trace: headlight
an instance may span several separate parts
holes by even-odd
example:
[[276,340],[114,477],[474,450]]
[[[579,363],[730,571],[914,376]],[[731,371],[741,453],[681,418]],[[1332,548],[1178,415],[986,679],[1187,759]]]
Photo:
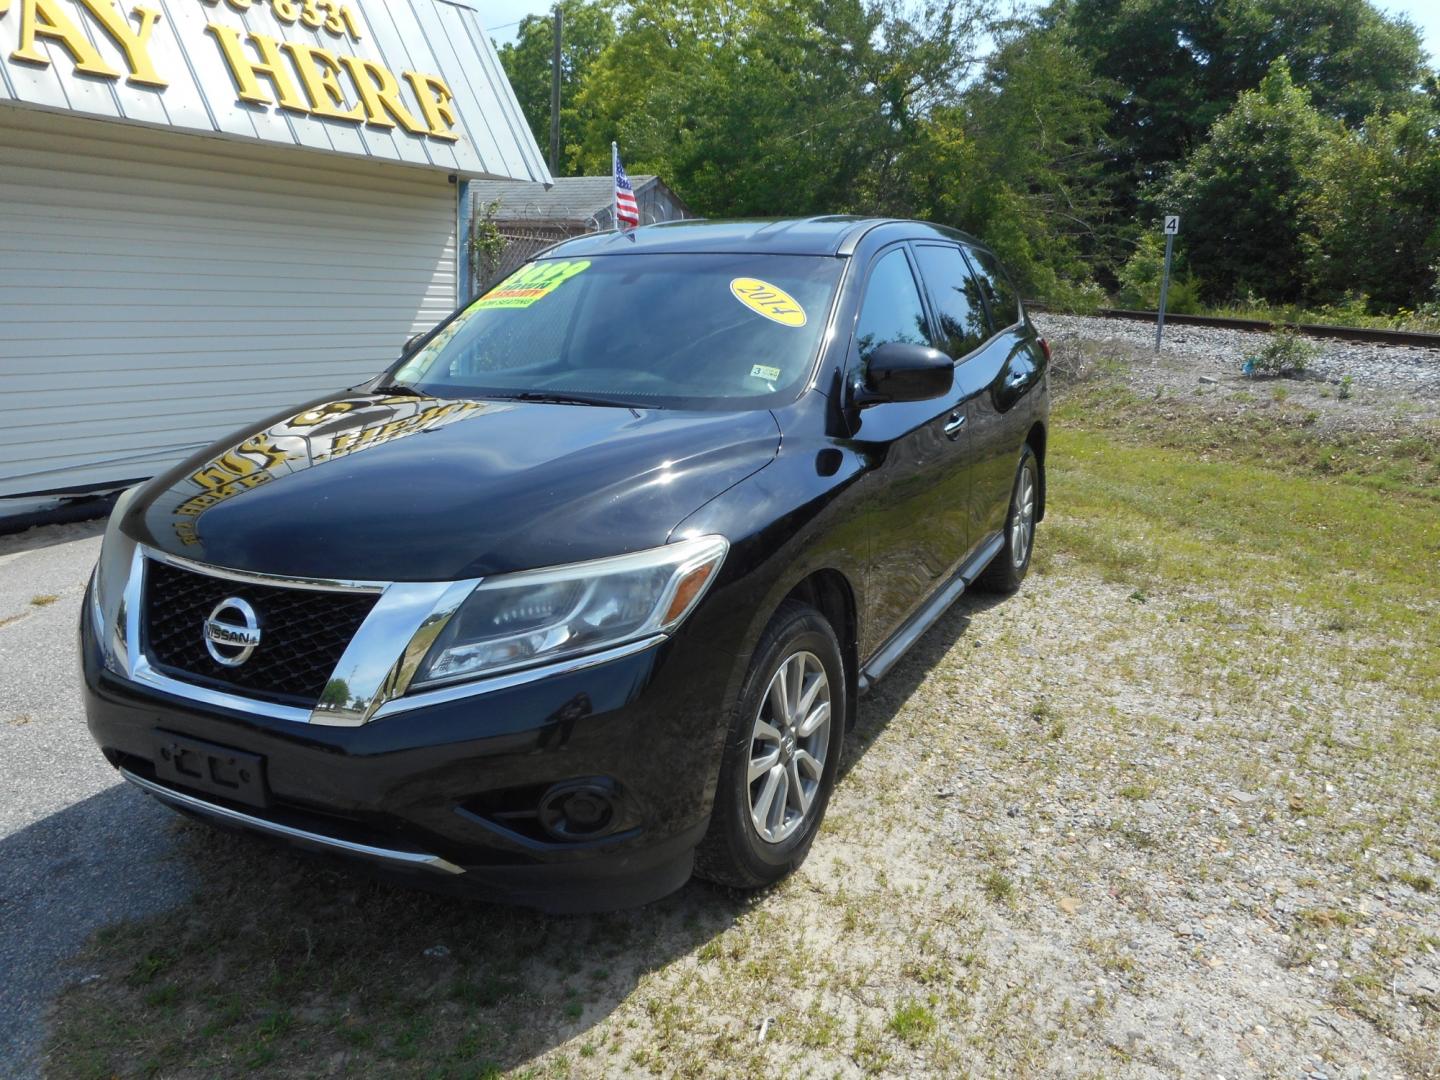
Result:
[[410,686],[414,689],[558,660],[673,631],[693,609],[715,577],[729,547],[723,536],[705,536],[634,554],[549,569],[510,574],[482,581],[462,604],[434,642]]
[[139,489],[139,484],[125,491],[119,496],[108,520],[98,561],[92,578],[91,593],[96,632],[106,666],[117,673],[124,674],[127,666],[126,618],[123,601],[136,545],[134,541],[120,531],[119,523]]

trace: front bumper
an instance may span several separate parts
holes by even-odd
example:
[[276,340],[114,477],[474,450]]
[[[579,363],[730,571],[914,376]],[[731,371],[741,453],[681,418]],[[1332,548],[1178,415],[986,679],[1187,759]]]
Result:
[[[177,808],[226,825],[261,831],[303,846],[351,855],[394,871],[464,885],[496,899],[554,910],[587,910],[632,906],[667,894],[688,879],[696,846],[708,825],[732,679],[732,659],[689,628],[654,648],[583,669],[386,716],[354,728],[306,724],[177,696],[122,678],[105,668],[90,618],[81,619],[81,649],[88,728],[108,759],[134,782]],[[157,733],[161,731],[263,756],[269,799],[265,808],[232,804],[210,793],[174,787],[156,773]],[[557,836],[533,813],[553,788],[571,782],[607,792],[614,810],[599,833]]]

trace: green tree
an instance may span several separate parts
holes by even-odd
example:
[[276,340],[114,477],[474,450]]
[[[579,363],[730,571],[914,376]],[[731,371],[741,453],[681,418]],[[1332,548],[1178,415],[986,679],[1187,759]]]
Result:
[[984,9],[952,0],[913,11],[900,2],[793,0],[774,4],[757,0],[638,0],[625,15],[619,36],[596,63],[579,98],[586,122],[574,158],[578,170],[608,169],[609,142],[617,138],[633,170],[660,172],[697,210],[710,215],[803,213],[893,206],[894,172],[902,151],[929,112],[959,98],[959,81],[976,61],[976,40],[983,23]]
[[1361,129],[1330,144],[1316,171],[1320,180],[1307,209],[1310,235],[1308,271],[1316,298],[1331,301],[1350,295],[1368,297],[1372,310],[1381,311],[1403,306],[1413,308],[1440,295],[1440,144],[1440,113],[1419,107],[1415,111],[1374,117]]
[[1317,161],[1343,133],[1340,125],[1315,110],[1306,91],[1296,86],[1284,62],[1278,61],[1256,90],[1243,93],[1232,108],[1213,125],[1208,138],[1172,177],[1160,196],[1161,209],[1178,211],[1188,222],[1183,242],[1189,268],[1199,277],[1206,300],[1226,300],[1252,292],[1272,300],[1298,300],[1302,289],[1306,247],[1306,209],[1318,190]]
[[[542,148],[549,147],[553,49],[553,21],[550,15],[529,15],[521,21],[515,41],[502,45],[497,52],[534,136]],[[612,4],[609,0],[561,0],[559,5],[563,13],[561,65],[561,144],[563,149],[577,127],[576,98],[591,66],[616,36]]]
[[924,148],[939,134],[944,143],[968,147],[968,161],[951,163],[917,161],[913,171],[926,195],[913,201],[920,215],[951,223],[983,237],[996,248],[1028,294],[1063,300],[1068,284],[1089,279],[1089,267],[1105,247],[1107,214],[1098,148],[1109,113],[1105,103],[1110,87],[1093,73],[1083,56],[1058,35],[1024,24],[1001,28],[981,79],[965,94],[959,114],[937,113],[928,120]]
[[1243,92],[1256,89],[1276,61],[1286,61],[1295,83],[1307,91],[1316,110],[1355,126],[1372,114],[1407,107],[1427,72],[1421,33],[1406,18],[1386,15],[1368,0],[1056,0],[1041,16],[1086,55],[1097,74],[1118,86],[1106,128],[1112,200],[1119,213],[1133,214],[1140,190],[1160,179],[1169,164],[1184,159]]

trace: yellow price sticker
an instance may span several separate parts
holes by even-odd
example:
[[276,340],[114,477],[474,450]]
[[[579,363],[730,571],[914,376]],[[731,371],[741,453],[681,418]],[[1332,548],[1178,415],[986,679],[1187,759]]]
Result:
[[741,277],[731,280],[730,289],[735,298],[751,310],[764,317],[785,326],[798,328],[806,325],[807,317],[803,307],[788,294],[777,286],[757,278]]
[[468,311],[492,309],[524,309],[557,289],[560,285],[586,270],[591,264],[589,260],[547,261],[527,264],[469,307]]

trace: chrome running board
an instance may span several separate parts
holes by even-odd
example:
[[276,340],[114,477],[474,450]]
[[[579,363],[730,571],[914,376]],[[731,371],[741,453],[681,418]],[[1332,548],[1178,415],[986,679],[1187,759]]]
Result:
[[891,637],[862,665],[858,683],[859,692],[863,697],[951,606],[999,553],[1005,544],[1003,534],[994,534],[966,561],[947,583],[936,589]]
[[127,781],[163,801],[249,829],[332,852],[337,852],[395,866],[428,870],[455,875],[464,873],[464,869],[434,854],[382,848],[342,839],[282,824],[213,803],[154,782],[121,767],[120,774]]

